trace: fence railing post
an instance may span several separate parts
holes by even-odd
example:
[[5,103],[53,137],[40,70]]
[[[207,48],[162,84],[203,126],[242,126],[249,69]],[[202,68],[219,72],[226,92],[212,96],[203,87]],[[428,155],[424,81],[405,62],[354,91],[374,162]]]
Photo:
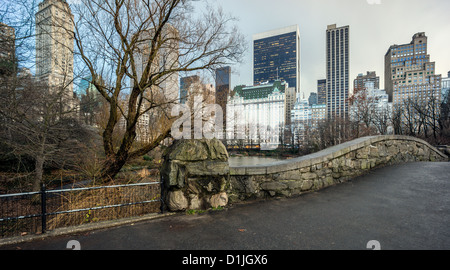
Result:
[[164,198],[164,184],[163,180],[161,180],[160,185],[160,208],[161,214],[164,214],[165,208],[164,203],[165,205]]
[[46,187],[44,183],[42,183],[41,186],[41,211],[42,229],[42,230],[43,235],[46,231],[46,214],[47,216],[46,209]]

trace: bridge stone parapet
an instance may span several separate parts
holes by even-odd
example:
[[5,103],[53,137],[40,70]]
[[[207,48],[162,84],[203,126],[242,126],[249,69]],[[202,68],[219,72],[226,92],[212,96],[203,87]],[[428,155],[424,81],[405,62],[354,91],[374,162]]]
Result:
[[318,190],[347,181],[355,177],[365,174],[371,169],[383,166],[409,162],[425,161],[438,162],[448,162],[448,157],[426,142],[418,138],[403,136],[387,135],[389,136],[377,136],[361,138],[332,147],[310,155],[274,163],[255,166],[230,167],[230,184],[227,191],[230,202],[276,196],[289,197],[304,193]]

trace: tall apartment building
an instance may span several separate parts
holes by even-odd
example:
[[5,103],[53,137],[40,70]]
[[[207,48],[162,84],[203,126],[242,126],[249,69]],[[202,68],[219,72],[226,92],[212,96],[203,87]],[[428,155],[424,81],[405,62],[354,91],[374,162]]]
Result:
[[293,136],[292,131],[292,127],[294,124],[292,120],[292,116],[290,112],[294,109],[296,102],[297,97],[296,90],[294,87],[287,87],[285,91],[285,110],[284,131],[284,137],[283,141],[286,142],[290,141],[292,136]]
[[361,73],[362,74],[358,74],[357,78],[354,81],[354,90],[361,89],[363,89],[365,86],[367,82],[373,82],[376,89],[379,89],[380,77],[376,75],[376,72],[374,71],[367,71],[367,74],[365,75]]
[[198,75],[191,75],[193,76],[183,77],[180,80],[180,104],[187,104],[191,105],[196,97],[201,96],[201,101],[205,104],[215,104],[216,102],[215,98],[216,98],[215,92],[216,92],[214,85],[210,84],[204,84]]
[[15,32],[14,28],[0,22],[0,75],[4,74],[8,74],[13,72],[15,63]]
[[71,110],[75,105],[75,101],[73,97],[73,79],[74,25],[73,16],[68,3],[64,0],[45,0],[39,3],[38,10],[35,16],[36,22],[36,78],[40,81],[46,83],[52,91],[62,91],[63,95],[62,98],[68,101],[66,103]]
[[435,74],[435,62],[430,62],[430,56],[427,52],[427,36],[422,32],[414,35],[411,42],[407,44],[391,46],[385,56],[385,89],[389,97],[389,101],[393,101],[393,105],[401,104],[404,99],[411,97],[416,100],[432,98],[440,98],[441,94],[441,75]]
[[[154,69],[149,72],[155,73],[164,72],[178,68],[179,48],[179,33],[177,29],[170,24],[166,24],[161,34],[163,38],[167,40],[160,47],[155,58],[152,67]],[[149,60],[151,45],[151,41],[154,35],[154,29],[141,30],[137,49],[134,53],[136,73],[137,73],[137,80],[140,81],[145,68],[146,68]],[[179,72],[171,72],[164,76],[157,82],[158,86],[151,90],[162,93],[167,102],[171,104],[180,103],[180,97]]]
[[[166,123],[157,122],[165,118],[161,116],[170,111],[173,106],[181,102],[186,102],[186,93],[180,93],[180,81],[178,72],[172,72],[160,78],[151,88],[145,89],[145,94],[148,98],[161,104],[161,107],[142,113],[151,106],[150,102],[144,101],[141,106],[141,113],[136,126],[136,141],[142,143],[149,143],[161,133],[161,126]],[[179,46],[178,38],[179,34],[178,30],[170,24],[166,24],[161,33],[162,38],[166,40],[160,47],[150,66],[150,73],[159,73],[178,68]],[[137,43],[135,51],[133,52],[136,74],[136,78],[131,80],[132,88],[134,83],[141,83],[142,77],[148,64],[151,51],[151,41],[154,35],[154,29],[142,29],[139,33],[139,39]],[[119,126],[125,129],[127,124],[123,116],[119,121]],[[128,111],[128,104],[124,104],[124,112]],[[149,84],[146,80],[143,84]]]
[[[450,70],[447,75],[447,78],[443,78],[442,81],[442,94],[441,99],[442,97],[442,103],[447,104],[447,105],[450,104]],[[441,116],[443,117],[447,116],[447,118],[450,118],[450,112],[445,110],[445,106],[442,106],[441,109]]]
[[448,99],[448,97],[450,89],[450,72],[449,70],[447,77],[448,78],[442,78],[442,97],[443,99],[446,98]]
[[226,121],[226,106],[231,87],[231,67],[228,66],[217,69],[215,73],[215,96],[216,104],[220,105],[222,109],[224,118],[224,124]]
[[327,84],[326,88],[327,106],[327,118],[333,118],[335,117],[348,119],[349,107],[348,101],[349,95],[349,26],[338,27],[334,24],[328,26],[326,32],[326,66]]
[[295,88],[297,95],[300,91],[300,37],[298,24],[291,26],[253,35],[253,67],[254,85],[265,83],[272,83],[277,80],[282,80],[287,82],[289,86]]
[[189,76],[180,78],[180,103],[182,104],[186,104],[190,95],[190,90],[191,86],[199,83],[200,81],[200,77],[197,75],[191,75],[193,76]]
[[318,80],[317,85],[317,90],[318,100],[317,104],[320,105],[326,105],[327,101],[326,92],[327,94],[326,87],[327,83],[326,79],[320,79],[322,80]]

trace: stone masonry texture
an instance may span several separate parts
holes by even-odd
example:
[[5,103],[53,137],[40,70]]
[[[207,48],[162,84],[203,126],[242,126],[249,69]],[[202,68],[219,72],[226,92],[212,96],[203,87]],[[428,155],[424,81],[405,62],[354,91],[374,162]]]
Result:
[[290,197],[304,193],[318,190],[347,181],[353,178],[364,174],[374,168],[401,163],[421,161],[442,162],[448,162],[448,157],[424,141],[413,137],[389,135],[360,138],[307,156],[261,166],[245,167],[230,167],[230,183],[227,192],[230,201],[235,202],[268,197]]

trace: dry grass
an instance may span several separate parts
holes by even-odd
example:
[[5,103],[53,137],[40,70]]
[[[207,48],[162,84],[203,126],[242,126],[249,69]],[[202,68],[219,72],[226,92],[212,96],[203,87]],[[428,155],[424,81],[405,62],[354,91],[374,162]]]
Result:
[[128,217],[145,215],[146,214],[159,212],[160,205],[159,201],[160,197],[160,185],[151,185],[149,186],[124,187],[106,188],[91,190],[76,191],[66,192],[49,199],[54,201],[48,209],[49,212],[56,212],[71,211],[81,209],[101,208],[106,206],[123,205],[147,201],[155,201],[157,202],[100,209],[86,210],[77,212],[52,215],[47,219],[47,228],[50,230],[61,227],[74,226],[88,223],[119,219]]
[[[138,169],[130,169],[120,173],[115,180],[105,184],[93,178],[87,178],[86,175],[95,175],[97,166],[90,168],[84,167],[85,171],[73,170],[55,170],[45,176],[48,190],[67,188],[73,184],[77,187],[82,179],[90,179],[93,181],[84,181],[85,185],[99,189],[68,191],[57,193],[47,193],[46,205],[47,213],[47,230],[90,223],[156,213],[160,211],[160,185],[156,184],[145,186],[102,188],[98,185],[114,186],[141,183],[156,183],[160,181],[158,164],[153,162],[150,166],[143,166]],[[8,218],[31,215],[41,215],[40,195],[23,196],[6,199],[0,199],[0,218]],[[41,216],[31,218],[8,220],[0,222],[0,238],[24,234],[41,233]],[[26,192],[30,192],[33,178],[31,174],[5,173],[0,173],[0,194],[6,194]],[[121,205],[153,200],[157,202],[100,209],[91,208],[103,207],[113,205]],[[92,209],[67,213],[51,214],[56,212],[73,211],[78,209]]]
[[[90,223],[144,215],[152,213],[156,213],[160,211],[160,186],[158,182],[154,184],[139,186],[115,186],[108,188],[97,187],[93,186],[96,189],[80,190],[74,190],[56,193],[47,193],[46,206],[46,210],[48,214],[46,226],[47,230]],[[37,203],[33,203],[33,196],[24,196],[1,200],[0,214],[0,218],[14,217],[32,215],[40,215],[41,211],[40,198]],[[30,233],[41,233],[41,217],[36,217],[16,220],[4,221],[0,222],[0,237],[6,237]],[[139,203],[145,201],[155,201],[155,202],[131,205],[127,204]],[[69,213],[53,214],[66,211],[75,211]],[[145,179],[145,183],[150,183],[149,179]],[[108,206],[118,206],[114,207],[103,208]],[[104,209],[92,209],[94,208],[102,208]]]

